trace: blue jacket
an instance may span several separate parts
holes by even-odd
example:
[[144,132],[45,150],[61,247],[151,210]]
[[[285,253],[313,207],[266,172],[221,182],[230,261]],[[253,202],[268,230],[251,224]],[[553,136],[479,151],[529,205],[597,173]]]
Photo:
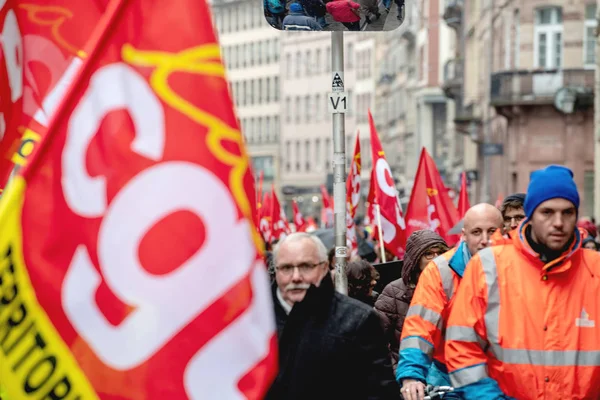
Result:
[[[442,363],[436,360],[432,360],[432,357],[420,349],[410,346],[402,347],[399,354],[400,359],[396,373],[396,378],[400,385],[403,379],[413,379],[436,386],[445,385],[450,385],[450,380],[446,366]],[[468,262],[471,256],[465,242],[461,242],[455,253],[448,262],[449,266],[461,279]],[[434,347],[439,346],[439,343],[427,343],[426,347]],[[423,340],[421,337],[417,339]],[[447,322],[443,321],[444,325]]]
[[321,31],[322,29],[321,25],[312,17],[307,16],[302,12],[292,12],[283,19],[283,30],[304,31]]

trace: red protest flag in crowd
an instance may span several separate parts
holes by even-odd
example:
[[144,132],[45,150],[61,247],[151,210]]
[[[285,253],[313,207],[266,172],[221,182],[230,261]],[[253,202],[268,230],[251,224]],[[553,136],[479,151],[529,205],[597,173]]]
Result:
[[322,223],[325,228],[332,228],[334,224],[334,215],[333,202],[327,190],[323,184],[320,187],[322,198],[322,206],[321,217]]
[[2,2],[3,6],[0,11],[0,16],[3,38],[0,42],[2,50],[2,59],[0,63],[0,189],[4,188],[14,168],[22,167],[41,137],[45,135],[48,123],[87,55],[84,48],[102,14],[103,10],[100,6],[81,1],[67,0],[53,0],[50,5],[47,0],[14,0]]
[[302,214],[299,209],[297,202],[294,200],[292,200],[292,204],[293,212],[294,223],[296,227],[296,231],[299,232],[304,232],[308,226]]
[[[370,128],[371,145],[373,165],[372,179],[371,184],[374,192],[375,202],[379,207],[381,216],[381,227],[385,248],[397,257],[401,259],[404,255],[404,249],[406,241],[406,229],[398,194],[391,171],[380,142],[370,110],[368,113]],[[378,216],[375,214],[375,224],[378,224]]]
[[271,242],[276,241],[282,240],[284,238],[290,233],[290,229],[284,212],[281,206],[273,185],[271,193]]
[[352,256],[358,254],[358,246],[356,232],[356,227],[354,221],[358,205],[360,201],[361,179],[361,158],[359,132],[357,132],[354,152],[347,180],[347,187],[346,208],[347,246]]
[[269,192],[265,192],[264,195],[260,210],[259,218],[259,230],[262,236],[263,240],[267,243],[271,243],[272,239],[271,213],[272,205],[272,194]]
[[262,205],[263,187],[264,171],[260,171],[258,187],[256,190],[256,207],[257,225],[260,225],[261,211]]
[[457,242],[459,239],[458,235],[449,235],[448,233],[459,220],[458,212],[451,199],[445,187],[434,161],[424,147],[421,153],[418,167],[406,214],[407,226],[407,234],[412,234],[415,230],[429,229],[436,232],[445,239],[447,243],[451,245]]
[[470,204],[468,195],[467,184],[466,173],[462,171],[461,176],[461,183],[459,196],[458,203],[458,211],[459,219],[462,219],[467,211],[471,207]]
[[[253,178],[232,106],[207,3],[195,0],[110,0],[85,49],[87,57],[53,117],[36,153],[8,188],[0,205],[0,253],[9,267],[0,270],[4,287],[15,287],[11,303],[18,306],[28,327],[21,330],[21,343],[38,343],[36,351],[0,352],[0,377],[9,398],[38,397],[96,399],[140,399],[263,398],[276,373],[276,337],[269,283],[260,253],[261,241],[254,223]],[[41,363],[48,372],[47,385],[28,389],[23,385]],[[15,341],[10,346],[26,346]]]

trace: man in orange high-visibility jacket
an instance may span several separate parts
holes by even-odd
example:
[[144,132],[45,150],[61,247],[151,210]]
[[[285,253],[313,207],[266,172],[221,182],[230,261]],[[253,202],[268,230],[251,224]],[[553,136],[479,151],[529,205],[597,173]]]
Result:
[[579,199],[572,172],[563,166],[550,166],[532,173],[525,203],[526,218],[520,225],[510,244],[495,246],[482,250],[471,260],[455,297],[446,332],[446,360],[452,382],[458,393],[467,399],[496,399],[500,398],[537,399],[598,399],[600,395],[600,278],[600,253],[582,248],[580,232],[576,228]]
[[396,379],[402,386],[402,394],[405,400],[420,400],[424,398],[425,384],[440,385],[450,385],[445,364],[443,332],[455,290],[458,286],[466,265],[473,254],[489,245],[493,232],[502,230],[503,220],[500,211],[491,205],[483,203],[472,207],[465,213],[462,240],[459,246],[433,260],[421,273],[402,330],[400,346],[400,358],[396,373]]

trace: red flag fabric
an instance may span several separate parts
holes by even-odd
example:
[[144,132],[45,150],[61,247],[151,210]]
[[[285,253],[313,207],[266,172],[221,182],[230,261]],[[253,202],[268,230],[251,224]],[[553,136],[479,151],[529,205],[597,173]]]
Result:
[[262,206],[263,189],[263,185],[264,171],[260,171],[258,187],[256,191],[256,197],[257,211],[258,221],[260,221],[261,210]]
[[[372,156],[373,164],[372,185],[376,202],[379,206],[381,215],[381,226],[385,248],[400,259],[404,257],[404,249],[406,241],[405,230],[405,224],[398,195],[389,165],[386,160],[370,110],[368,113],[370,128]],[[377,215],[375,215],[375,222],[377,225]]]
[[292,200],[293,215],[294,219],[294,223],[296,227],[296,231],[299,232],[303,232],[307,229],[307,224],[301,212],[300,211],[296,201]]
[[272,232],[272,226],[271,222],[272,220],[271,216],[272,202],[272,196],[270,192],[266,192],[264,195],[260,211],[259,230],[262,236],[263,240],[267,243],[271,243],[273,239]]
[[461,184],[458,202],[458,210],[459,220],[463,218],[468,209],[471,207],[470,204],[468,195],[467,186],[466,174],[464,171],[461,175]]
[[49,120],[87,55],[83,49],[103,11],[99,4],[72,0],[11,0],[2,2],[3,6],[0,12],[0,19],[2,23],[2,57],[0,68],[0,188],[4,188],[14,168],[22,166],[40,139],[45,133]]
[[448,233],[459,220],[458,212],[447,192],[434,161],[424,147],[421,153],[418,167],[406,214],[407,224],[407,234],[412,234],[415,230],[429,229],[434,231],[444,238],[449,245],[455,244],[459,239],[459,235],[449,235]]
[[279,241],[286,237],[290,233],[290,229],[284,211],[281,206],[273,185],[272,187],[271,196],[271,241]]
[[107,4],[107,9],[98,23],[79,21],[78,26],[93,24],[95,29],[85,53],[89,55],[50,122],[48,131],[32,158],[7,189],[0,204],[0,252],[4,268],[0,269],[4,319],[10,317],[9,346],[0,347],[0,375],[9,399],[41,398],[118,399],[262,399],[276,374],[276,334],[269,283],[260,252],[260,238],[254,226],[254,201],[253,178],[235,117],[207,2],[195,0],[112,0],[85,4]]
[[333,202],[328,192],[324,185],[321,185],[320,187],[322,198],[322,205],[323,205],[321,213],[322,226],[325,228],[333,228],[334,222],[334,217]]
[[359,132],[357,132],[354,152],[347,180],[346,216],[347,235],[347,246],[351,255],[358,255],[358,247],[356,231],[354,220],[356,214],[356,210],[360,201],[361,180],[360,176],[361,172],[361,158]]

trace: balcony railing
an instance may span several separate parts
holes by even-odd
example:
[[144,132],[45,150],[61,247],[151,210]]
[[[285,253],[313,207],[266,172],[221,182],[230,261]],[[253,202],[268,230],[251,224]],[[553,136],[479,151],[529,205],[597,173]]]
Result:
[[463,59],[452,59],[447,61],[444,65],[444,81],[442,85],[444,91],[447,97],[451,98],[455,98],[462,92],[463,80],[463,68],[464,64]]
[[582,69],[566,69],[562,70],[529,71],[525,70],[502,72],[493,74],[491,78],[490,99],[492,105],[500,106],[505,105],[532,104],[548,104],[552,102],[556,93],[560,88],[569,86],[590,89],[594,88],[594,71]]

